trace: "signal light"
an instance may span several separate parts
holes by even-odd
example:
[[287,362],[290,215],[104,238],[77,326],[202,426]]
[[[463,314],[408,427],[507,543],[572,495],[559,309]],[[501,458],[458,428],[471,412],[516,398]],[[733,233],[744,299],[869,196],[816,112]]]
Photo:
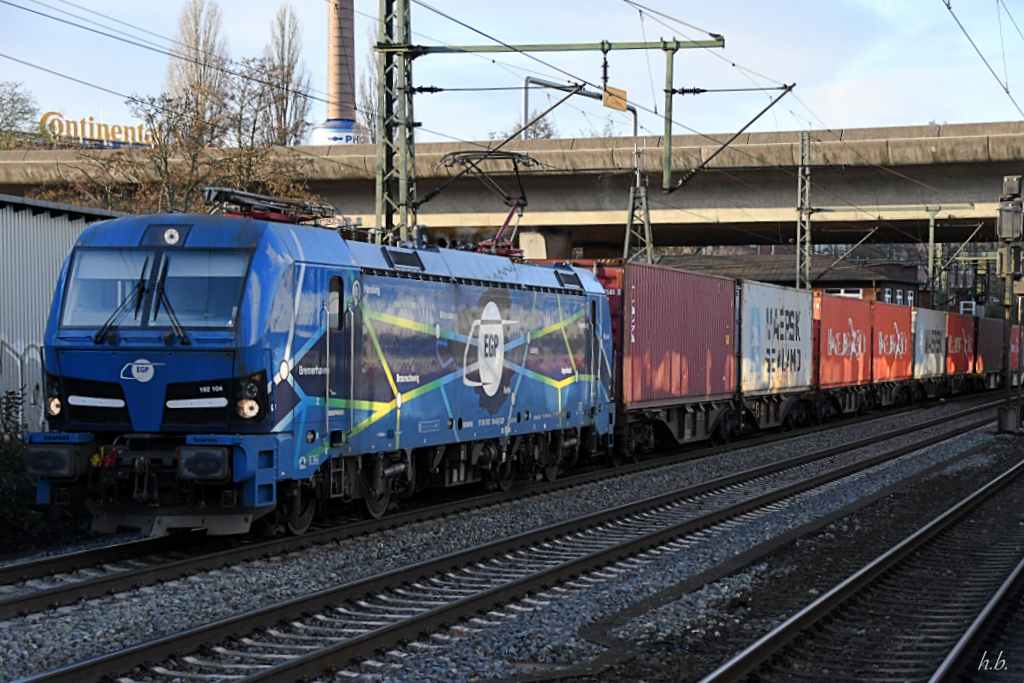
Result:
[[47,400],[47,413],[52,417],[56,417],[61,413],[62,407],[62,403],[59,397],[53,396]]

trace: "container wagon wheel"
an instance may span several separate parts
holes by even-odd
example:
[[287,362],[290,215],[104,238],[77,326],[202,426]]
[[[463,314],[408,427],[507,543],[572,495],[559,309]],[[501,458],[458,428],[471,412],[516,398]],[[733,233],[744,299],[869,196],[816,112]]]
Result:
[[294,495],[289,498],[285,506],[285,525],[288,533],[296,536],[304,534],[310,527],[315,516],[317,507],[316,488],[304,483],[296,487]]
[[373,519],[381,519],[390,507],[391,490],[390,483],[383,475],[384,462],[381,457],[371,457],[363,465],[360,478],[363,500],[367,515]]

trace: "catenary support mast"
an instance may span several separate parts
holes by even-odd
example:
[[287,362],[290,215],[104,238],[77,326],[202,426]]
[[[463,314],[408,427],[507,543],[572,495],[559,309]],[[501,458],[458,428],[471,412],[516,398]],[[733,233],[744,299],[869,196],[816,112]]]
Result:
[[[713,34],[708,40],[643,42],[611,42],[548,44],[510,44],[442,46],[419,46],[411,44],[411,29],[410,0],[380,0],[380,26],[376,48],[380,78],[378,88],[376,199],[376,226],[378,239],[388,243],[410,240],[416,224],[416,195],[414,132],[412,63],[415,58],[428,54],[566,52],[575,51],[662,50],[666,53],[668,74],[671,75],[675,52],[681,49],[724,48],[724,38]],[[671,173],[671,108],[666,113],[666,139],[663,144],[663,167]],[[672,91],[671,81],[667,81],[667,90]]]

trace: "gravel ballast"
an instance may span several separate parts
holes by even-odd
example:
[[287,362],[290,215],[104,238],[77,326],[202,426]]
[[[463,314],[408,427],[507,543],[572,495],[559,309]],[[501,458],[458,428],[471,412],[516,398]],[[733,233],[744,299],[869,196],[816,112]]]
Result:
[[[781,509],[749,521],[730,523],[718,533],[708,533],[681,552],[666,553],[650,561],[638,572],[625,572],[616,579],[576,591],[569,597],[552,600],[549,606],[511,619],[501,626],[488,628],[425,654],[403,658],[401,666],[382,673],[385,681],[431,681],[517,679],[527,676],[558,676],[602,653],[605,649],[580,637],[579,630],[595,620],[617,612],[686,579],[704,571],[771,538],[833,512],[935,465],[993,442],[991,431],[975,431],[796,497]],[[743,592],[757,577],[756,569],[731,579],[732,584],[713,585],[704,596],[686,596],[680,609],[698,615],[712,596],[720,599],[724,591]],[[656,627],[641,622],[630,626],[639,634]],[[971,454],[964,457],[984,463],[990,457],[984,454]],[[335,679],[336,683],[347,679],[341,674]]]
[[655,495],[758,465],[854,440],[879,429],[891,430],[964,409],[964,404],[949,404],[922,412],[890,416],[877,421],[806,435],[789,441],[754,447],[595,483],[498,506],[309,549],[279,557],[256,561],[17,619],[0,622],[0,639],[7,645],[0,653],[0,678],[19,677],[110,652],[268,604],[432,558],[598,510]]

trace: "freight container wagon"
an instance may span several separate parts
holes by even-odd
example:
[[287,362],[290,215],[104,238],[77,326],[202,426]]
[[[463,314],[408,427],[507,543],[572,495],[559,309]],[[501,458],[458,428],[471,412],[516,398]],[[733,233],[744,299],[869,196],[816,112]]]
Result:
[[708,438],[717,427],[729,432],[738,431],[738,423],[721,424],[728,418],[736,390],[735,341],[735,280],[643,264],[629,264],[624,266],[621,405],[627,416],[628,443],[652,447],[656,429],[665,426],[678,443]]
[[840,414],[854,412],[871,404],[873,396],[871,388],[871,352],[872,324],[871,303],[863,300],[817,293],[814,298],[814,317],[815,339],[814,363],[815,383],[819,390],[814,402],[815,416],[821,419]]
[[946,373],[949,379],[949,388],[952,393],[960,393],[966,389],[974,370],[976,351],[975,347],[976,333],[975,317],[953,313],[947,313],[947,324]]
[[915,381],[914,398],[919,399],[925,396],[932,398],[944,393],[946,385],[945,380],[946,369],[947,325],[947,313],[923,308],[916,308],[913,312],[913,328],[914,350],[913,376]]
[[812,389],[813,373],[812,292],[744,280],[741,287],[740,338],[740,386],[747,418],[761,428],[796,423],[804,419],[802,395]]
[[993,389],[1001,386],[1003,374],[1005,369],[1004,360],[1005,331],[1008,324],[1005,320],[994,318],[977,318],[975,322],[977,331],[977,337],[975,365],[975,373],[986,389]]
[[878,405],[887,406],[908,402],[912,397],[910,382],[914,377],[913,318],[913,308],[906,306],[876,302],[872,302],[872,380]]
[[654,448],[660,440],[678,444],[710,438],[716,431],[727,437],[739,432],[739,421],[734,406],[736,391],[736,285],[734,279],[693,273],[660,266],[612,261],[576,260],[572,264],[591,270],[608,292],[612,321],[616,368],[620,368],[615,399],[619,409],[618,435],[625,452],[633,454]]

